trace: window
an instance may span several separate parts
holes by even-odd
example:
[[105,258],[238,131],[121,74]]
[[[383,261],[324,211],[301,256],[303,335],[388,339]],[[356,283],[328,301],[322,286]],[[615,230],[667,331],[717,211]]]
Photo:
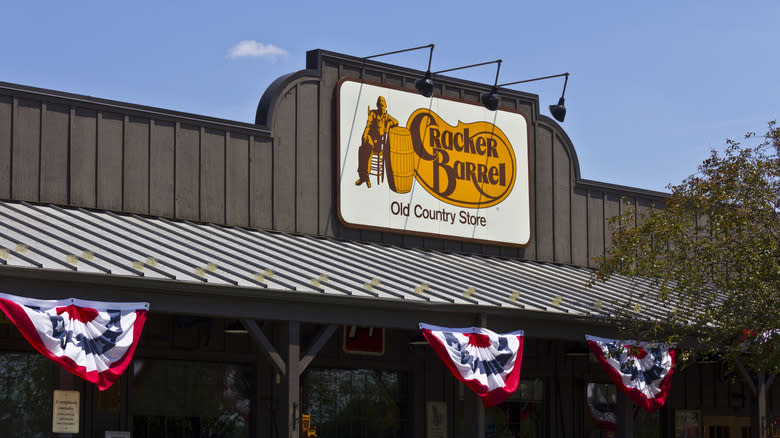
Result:
[[247,365],[216,363],[160,360],[135,360],[133,364],[133,379],[130,393],[133,424],[133,438],[209,437],[230,438],[249,438],[249,421],[251,409],[252,388],[251,367]]
[[[617,396],[615,384],[588,383],[587,388],[585,424],[585,435],[591,438],[614,437],[616,429],[616,404]],[[661,434],[660,411],[649,413],[643,409],[639,409],[634,418],[634,436],[638,438],[658,438]]]
[[411,436],[409,421],[409,407],[407,376],[404,372],[363,369],[313,369],[306,373],[303,383],[303,415],[308,416],[308,429],[319,438],[399,438]]
[[487,409],[485,414],[486,422],[486,431],[485,436],[489,438],[534,438],[546,436],[544,426],[544,385],[542,379],[533,379],[531,380],[520,380],[517,390],[503,404]]
[[35,438],[51,436],[52,418],[52,387],[53,363],[39,354],[11,353],[1,353],[0,358],[0,436],[26,437]]

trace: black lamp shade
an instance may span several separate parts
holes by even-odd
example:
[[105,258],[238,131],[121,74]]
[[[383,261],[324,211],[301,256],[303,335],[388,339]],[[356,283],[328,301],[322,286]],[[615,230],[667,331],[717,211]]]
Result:
[[415,87],[418,92],[422,95],[427,98],[431,97],[433,94],[434,85],[432,80],[426,76],[426,77],[415,80]]
[[560,122],[564,121],[566,113],[566,109],[564,105],[564,99],[562,96],[559,100],[557,105],[550,105],[549,108],[550,112],[555,119]]
[[239,320],[234,320],[226,325],[224,332],[232,334],[243,334],[248,333],[248,331]]
[[484,92],[480,94],[480,100],[483,106],[489,110],[493,111],[497,110],[499,102],[499,96],[492,92]]

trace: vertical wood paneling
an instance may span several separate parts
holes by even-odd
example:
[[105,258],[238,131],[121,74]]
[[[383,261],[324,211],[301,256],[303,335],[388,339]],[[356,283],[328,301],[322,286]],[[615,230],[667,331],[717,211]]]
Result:
[[152,120],[150,128],[149,169],[149,210],[150,214],[169,217],[173,217],[175,213],[174,199],[175,153],[175,123]]
[[117,211],[121,210],[123,202],[123,190],[122,186],[123,180],[123,130],[124,118],[121,114],[103,113],[98,116],[97,172],[97,207],[99,208]]
[[41,103],[36,101],[17,99],[14,118],[12,149],[12,177],[11,186],[13,199],[17,199],[37,202],[39,198],[39,167],[40,163]]
[[296,141],[296,117],[297,87],[294,87],[281,96],[275,111],[273,132],[281,134],[274,135],[273,196],[273,226],[276,230],[290,232],[294,231],[296,215],[295,207],[296,203],[295,197],[296,193],[296,156],[295,151]]
[[385,75],[385,83],[392,86],[399,87],[403,87],[403,77],[396,75],[389,74]]
[[[408,235],[403,235],[402,245],[410,247],[423,247],[423,238],[418,236]],[[471,249],[477,251],[480,245],[471,244]],[[468,244],[464,244],[464,248],[465,247]],[[468,249],[463,248],[467,251],[469,250]]]
[[460,252],[463,250],[462,247],[462,243],[459,241],[449,239],[445,239],[443,249],[446,251],[451,251]]
[[41,135],[41,150],[40,201],[63,204],[68,203],[68,152],[70,108],[65,105],[46,103]]
[[456,87],[448,86],[444,86],[443,89],[443,96],[446,97],[452,98],[459,99],[461,95],[460,92],[460,88]]
[[[321,65],[321,78],[303,77],[289,84],[272,109],[274,139],[231,128],[197,122],[178,128],[175,115],[160,121],[131,112],[102,111],[98,102],[88,110],[65,103],[44,103],[21,96],[0,97],[0,197],[138,212],[182,219],[191,219],[428,248],[587,265],[591,257],[600,255],[610,240],[606,219],[620,211],[619,193],[606,193],[590,184],[576,189],[569,143],[556,127],[546,126],[533,118],[536,102],[518,97],[502,100],[502,107],[528,112],[531,121],[529,154],[531,190],[532,239],[524,249],[461,242],[456,240],[405,236],[401,233],[366,231],[345,228],[339,223],[336,210],[335,131],[334,92],[340,77],[357,76],[360,70],[331,60]],[[375,69],[367,72],[364,78],[411,89],[415,78]],[[459,87],[439,84],[437,89],[449,96],[469,101],[478,99],[479,92]],[[647,199],[635,198],[641,212],[651,207]]]
[[318,215],[319,221],[318,229],[319,234],[336,237],[338,221],[336,210],[335,188],[337,176],[335,172],[336,148],[334,144],[336,124],[333,104],[335,89],[338,79],[338,65],[326,63],[322,69],[322,76],[319,88],[319,122],[320,126],[318,143],[319,147],[318,173],[319,179],[318,197],[319,201]]
[[70,201],[73,205],[90,208],[96,208],[96,173],[97,121],[97,111],[75,108],[72,113],[70,153]]
[[554,191],[553,195],[554,201],[554,240],[555,262],[560,263],[571,263],[571,183],[572,179],[570,175],[571,171],[571,165],[567,151],[561,141],[560,137],[555,136],[553,152],[554,186]]
[[537,153],[536,146],[538,136],[537,131],[541,128],[534,122],[529,122],[528,170],[530,197],[531,239],[529,243],[523,250],[524,256],[530,259],[535,259],[537,251],[537,227],[536,206],[538,195],[535,184],[536,178],[536,170],[535,165]]
[[250,191],[249,198],[250,225],[257,228],[268,229],[273,227],[273,167],[274,160],[273,156],[274,144],[268,139],[252,136],[250,140],[249,149],[250,169],[249,182]]
[[225,153],[226,131],[201,128],[200,192],[200,220],[208,222],[223,224],[225,220]]
[[591,191],[588,195],[588,262],[591,266],[593,257],[602,256],[604,245],[604,196],[603,192],[597,191]]
[[588,198],[587,191],[580,189],[573,189],[572,196],[571,220],[572,228],[571,244],[572,246],[572,263],[581,266],[588,266],[588,219],[587,212]]
[[176,217],[184,219],[199,220],[200,178],[199,174],[200,166],[200,130],[197,126],[179,125],[176,128],[175,173],[174,203]]
[[554,261],[553,235],[554,231],[553,226],[555,212],[553,206],[553,143],[552,132],[546,128],[539,128],[537,132],[536,156],[534,166],[535,170],[536,198],[535,224],[536,232],[536,259],[543,261]]
[[481,254],[491,256],[500,256],[501,252],[498,246],[494,245],[482,245]]
[[612,241],[612,228],[610,224],[610,218],[620,215],[620,204],[621,200],[619,195],[614,193],[607,193],[605,197],[604,211],[605,213],[605,222],[604,226],[605,234],[604,238],[605,240],[605,247],[610,246]]
[[319,135],[318,104],[318,89],[317,82],[302,82],[298,87],[296,106],[296,202],[296,231],[309,234],[316,234],[318,230],[318,198],[319,185],[318,164],[320,160],[318,144]]
[[424,238],[423,243],[423,247],[427,249],[437,250],[441,250],[445,248],[443,243],[445,239],[435,238]]
[[149,183],[150,179],[149,170],[149,120],[135,117],[126,117],[125,135],[123,184],[124,210],[130,212],[145,214],[149,214]]
[[9,96],[0,96],[0,199],[7,199],[11,197],[11,148],[12,118],[13,98]]
[[716,399],[717,395],[715,388],[716,384],[716,377],[714,373],[714,368],[713,364],[702,364],[698,366],[700,372],[701,382],[701,395],[702,401],[701,408],[711,410],[717,407]]
[[647,215],[652,208],[654,208],[654,204],[651,200],[644,198],[637,198],[637,208],[638,218]]
[[[686,373],[685,384],[685,406],[689,409],[700,409],[702,405],[700,386],[701,386],[701,382],[698,365],[691,368],[692,372]],[[696,372],[692,371],[696,370]]]
[[226,198],[225,202],[226,212],[226,223],[245,227],[250,225],[249,214],[249,168],[250,164],[249,147],[249,136],[242,134],[229,133],[228,140],[228,148],[226,152]]

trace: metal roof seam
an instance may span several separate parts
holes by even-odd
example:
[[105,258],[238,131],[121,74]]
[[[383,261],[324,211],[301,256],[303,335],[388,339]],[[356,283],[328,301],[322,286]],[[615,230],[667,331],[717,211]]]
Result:
[[[27,249],[34,252],[40,256],[48,259],[56,263],[66,267],[73,270],[77,269],[71,265],[57,259],[43,252],[32,246],[27,245]],[[19,242],[4,233],[0,232],[0,237],[4,238],[12,242],[16,242],[18,244],[22,244]],[[44,268],[42,264],[40,264],[39,268]],[[16,253],[16,251],[12,251],[9,247],[9,251]]]
[[[140,261],[140,258],[134,258],[115,250],[110,249],[106,245],[96,244],[97,247],[103,248],[107,251],[131,261],[131,267],[133,262]],[[123,249],[135,253],[139,253],[128,246],[109,237],[104,236],[100,236],[101,239]],[[141,263],[144,267],[168,278],[176,278],[175,276],[146,263]],[[47,206],[55,210],[72,218],[81,220],[67,210],[52,204],[48,204]],[[94,230],[87,230],[85,227],[71,223],[67,224],[74,228],[80,229],[84,232],[94,234]],[[39,208],[37,211],[50,217],[55,218],[50,213],[43,211]]]
[[[35,237],[28,233],[11,226],[7,224],[3,224],[7,228],[12,230],[17,233],[25,236],[32,240],[34,240],[43,245],[47,245],[59,252],[67,256],[72,255],[74,256],[74,260],[82,260],[86,264],[104,272],[110,273],[111,271],[107,269],[73,254],[72,251],[68,251],[56,245],[46,242],[39,238]],[[0,215],[7,217],[11,217],[4,213],[0,211]],[[75,270],[79,269],[75,266],[74,266]],[[69,263],[72,265],[74,263]]]
[[[388,281],[393,281],[412,290],[421,283],[405,274],[410,271],[403,266],[396,266],[393,270],[393,274],[395,278],[384,276]],[[378,267],[382,259],[377,259],[378,254],[373,253],[369,251],[364,251],[359,254],[368,258],[366,262],[376,269],[385,269]],[[353,243],[352,244],[342,245],[339,249],[353,253],[364,250],[357,245]],[[318,244],[321,242],[331,243],[329,239],[318,239],[311,236],[301,236],[314,244]],[[409,295],[429,301],[429,297],[408,292],[405,296]],[[332,241],[336,244],[341,243],[340,241]],[[399,290],[404,291],[405,289],[398,287]]]
[[[184,260],[183,260],[164,252],[150,248],[150,244],[130,237],[130,235],[134,235],[133,231],[125,227],[120,226],[116,224],[110,224],[124,232],[123,238],[132,243],[148,250],[147,257],[151,257],[153,253],[159,256],[155,258],[158,264],[164,265],[175,271],[205,283],[206,279],[197,275],[193,272],[188,271],[172,263],[168,262],[165,258],[176,261],[185,266],[195,267]],[[88,216],[93,219],[106,222],[106,219],[93,212],[84,209],[78,208],[77,211]],[[87,222],[92,226],[98,227],[109,233],[104,225]],[[166,257],[159,257],[160,253]],[[135,252],[141,253],[139,250]],[[85,220],[83,218],[79,220]]]

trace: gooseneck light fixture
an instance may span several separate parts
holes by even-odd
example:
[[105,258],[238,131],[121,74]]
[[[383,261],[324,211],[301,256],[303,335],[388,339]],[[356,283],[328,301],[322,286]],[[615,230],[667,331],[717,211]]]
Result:
[[429,54],[428,65],[424,77],[420,78],[415,81],[415,87],[419,94],[429,99],[433,95],[434,83],[430,76],[438,74],[496,63],[497,64],[495,80],[490,92],[484,92],[480,94],[480,101],[485,108],[492,111],[497,110],[500,99],[497,93],[498,88],[523,83],[565,76],[563,90],[557,104],[549,106],[550,113],[558,122],[563,122],[566,114],[565,101],[564,97],[570,72],[498,84],[498,80],[502,61],[501,59],[441,70],[432,73],[430,68],[434,46],[432,43],[426,45],[405,49],[382,53],[363,57],[363,61],[374,58],[417,50],[429,48]]
[[[498,97],[496,94],[498,88],[523,83],[548,79],[565,76],[565,80],[562,93],[556,105],[550,105],[549,109],[552,115],[557,121],[562,122],[564,121],[566,113],[566,109],[564,105],[565,100],[564,97],[569,75],[571,73],[568,72],[560,74],[552,75],[517,81],[510,82],[493,86],[492,92],[484,93],[480,96],[482,102],[488,109],[495,110],[497,107],[498,101]],[[487,106],[486,101],[491,103],[495,102],[495,107],[492,108]]]
[[433,83],[430,78],[431,74],[430,68],[432,59],[432,55],[434,47],[433,43],[430,44],[406,49],[399,50],[368,56],[362,58],[364,61],[373,58],[395,54],[417,50],[428,48],[430,49],[429,54],[428,66],[424,77],[416,80],[415,83],[415,87],[420,94],[426,97],[431,97],[433,93]]
[[[497,60],[490,61],[458,67],[451,68],[434,72],[434,74],[438,74],[452,71],[459,70],[481,66],[490,64],[495,63],[497,64],[496,73],[496,77],[495,81],[497,83],[498,78],[502,61],[502,59],[495,59]],[[493,94],[494,98],[493,97],[494,102],[489,99],[491,98],[483,99],[482,94],[480,99],[482,103],[486,108],[494,111],[497,107],[498,103],[498,97]],[[496,87],[495,82],[493,89],[495,92]]]

